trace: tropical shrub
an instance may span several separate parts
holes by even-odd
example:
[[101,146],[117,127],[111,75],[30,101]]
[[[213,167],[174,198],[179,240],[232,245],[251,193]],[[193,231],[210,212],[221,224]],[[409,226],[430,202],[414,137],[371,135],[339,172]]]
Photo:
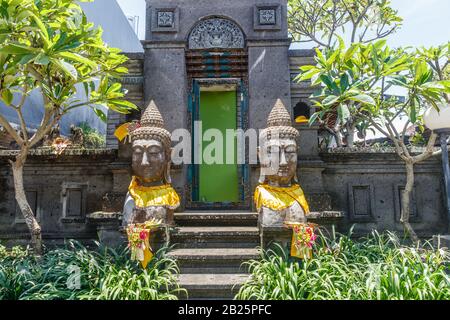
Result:
[[94,128],[93,128],[86,122],[82,122],[79,126],[83,133],[83,146],[84,148],[89,149],[104,148],[106,144],[106,137],[100,133]]
[[176,292],[185,290],[179,288],[177,281],[178,268],[175,261],[165,256],[167,248],[163,248],[158,251],[150,264],[143,270],[134,262],[130,261],[128,248],[115,249],[99,247],[95,252],[74,241],[68,241],[66,247],[48,251],[41,257],[29,255],[27,250],[14,249],[10,252],[3,247],[0,247],[0,300],[122,300],[172,300],[177,299]]
[[349,236],[340,235],[331,239],[322,235],[319,242],[314,250],[314,257],[310,260],[303,261],[290,257],[287,249],[277,245],[262,253],[261,259],[248,262],[252,275],[250,279],[241,288],[235,299],[294,300],[365,300],[428,299],[445,300],[450,299],[450,285],[449,270],[450,256],[449,251],[441,248],[435,249],[428,243],[420,247],[410,247],[401,245],[399,238],[393,233],[378,234],[374,231],[371,235],[359,241],[352,240]]

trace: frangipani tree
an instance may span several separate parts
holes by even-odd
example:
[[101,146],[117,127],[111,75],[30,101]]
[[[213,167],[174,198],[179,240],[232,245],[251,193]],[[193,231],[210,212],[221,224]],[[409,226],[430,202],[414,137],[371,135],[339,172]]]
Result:
[[[404,50],[392,50],[386,45],[384,39],[380,41],[366,45],[362,44],[354,44],[347,49],[341,40],[339,48],[323,51],[317,50],[317,65],[301,67],[303,72],[299,77],[300,81],[311,80],[314,85],[322,85],[323,89],[312,97],[316,102],[316,106],[320,109],[310,118],[310,123],[327,115],[330,111],[337,110],[339,126],[354,126],[353,119],[358,119],[366,121],[393,142],[396,152],[404,162],[407,175],[405,190],[402,196],[402,205],[401,222],[414,241],[419,240],[409,222],[411,197],[414,185],[414,165],[440,153],[434,150],[436,135],[432,134],[428,141],[425,150],[420,154],[413,154],[405,141],[407,130],[411,125],[422,127],[422,114],[429,105],[438,109],[439,105],[450,91],[450,82],[445,80],[439,80],[430,64],[434,60],[419,53],[414,52],[410,53]],[[387,91],[394,87],[399,87],[407,92],[407,99],[403,101],[394,97],[388,98]],[[397,124],[399,119],[406,119],[400,129]]]
[[[23,168],[31,148],[35,147],[61,118],[70,111],[83,107],[91,107],[99,117],[105,120],[106,116],[99,106],[103,106],[120,113],[126,113],[137,108],[134,104],[123,100],[125,93],[117,79],[123,74],[127,73],[127,69],[120,66],[128,59],[117,49],[108,47],[102,40],[102,30],[89,22],[76,0],[0,0],[0,97],[5,107],[14,109],[19,120],[20,131],[16,132],[13,127],[2,115],[0,109],[0,124],[13,138],[20,148],[15,160],[11,162],[14,180],[15,197],[31,233],[32,246],[39,254],[42,246],[41,229],[26,198],[23,183]],[[44,112],[40,125],[34,134],[30,135],[26,121],[23,115],[23,109],[28,96],[33,89],[41,92],[44,104]],[[74,98],[76,91],[80,88],[85,91],[86,99],[82,101]],[[85,3],[90,0],[80,0]]]
[[[321,49],[330,49],[336,47],[344,39],[350,45],[357,43],[370,43],[385,38],[394,33],[401,27],[403,19],[399,16],[397,11],[391,5],[391,1],[387,0],[288,0],[288,9],[289,31],[295,42],[311,42]],[[335,111],[330,111],[326,121],[321,121],[321,127],[334,137],[339,147],[353,148],[354,134],[358,132],[364,138],[367,130],[367,123],[358,118],[348,120],[349,126],[335,123],[337,115]],[[352,117],[351,113],[348,118]]]
[[378,40],[384,38],[397,31],[401,26],[403,19],[399,16],[397,11],[391,7],[391,1],[387,0],[288,0],[288,11],[289,27],[290,33],[297,42],[313,42],[318,46],[324,48],[328,48],[332,47],[334,43],[338,41],[338,37],[349,35],[348,40],[352,43],[366,43]]

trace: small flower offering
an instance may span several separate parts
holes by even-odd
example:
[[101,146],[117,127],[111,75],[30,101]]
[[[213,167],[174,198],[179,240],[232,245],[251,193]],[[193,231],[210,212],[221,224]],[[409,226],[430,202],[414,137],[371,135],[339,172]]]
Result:
[[128,225],[126,229],[129,243],[128,245],[131,251],[131,261],[140,261],[143,268],[145,269],[149,262],[152,260],[153,256],[152,250],[149,243],[149,239],[152,231],[160,226],[162,222],[158,220],[153,219],[142,224],[132,224]]
[[315,233],[315,224],[306,224],[301,223],[297,224],[288,224],[288,227],[291,227],[293,229],[293,233],[291,247],[291,256],[300,258],[301,259],[306,259],[304,258],[311,259],[312,257],[312,248],[315,243],[317,236]]

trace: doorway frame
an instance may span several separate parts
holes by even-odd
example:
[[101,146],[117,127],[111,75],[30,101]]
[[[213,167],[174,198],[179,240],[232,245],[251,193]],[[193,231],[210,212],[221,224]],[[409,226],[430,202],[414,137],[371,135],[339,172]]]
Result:
[[[246,84],[244,80],[240,78],[198,78],[192,80],[192,89],[189,94],[188,103],[188,126],[192,139],[191,147],[192,161],[194,157],[194,125],[195,121],[199,120],[200,100],[201,87],[220,86],[232,85],[236,87],[236,95],[237,99],[236,108],[236,129],[248,130],[248,92]],[[245,142],[245,164],[238,164],[238,182],[239,202],[203,202],[198,200],[199,182],[199,165],[195,165],[193,161],[189,166],[187,172],[188,178],[186,206],[187,209],[218,210],[248,210],[251,208],[250,175],[250,167],[248,164],[248,146]]]

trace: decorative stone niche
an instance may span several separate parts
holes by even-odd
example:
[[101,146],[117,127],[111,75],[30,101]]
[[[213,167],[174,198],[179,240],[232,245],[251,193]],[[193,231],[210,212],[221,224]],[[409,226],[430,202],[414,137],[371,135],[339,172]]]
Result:
[[[395,220],[396,222],[400,222],[402,207],[402,196],[405,190],[405,186],[401,184],[395,184],[393,188],[394,195],[395,215]],[[421,222],[421,218],[418,212],[417,207],[416,188],[414,188],[412,194],[410,201],[410,219],[409,221],[414,223]]]
[[151,32],[173,32],[175,33],[179,31],[179,9],[176,7],[156,7],[151,9]]
[[[37,187],[33,187],[31,188],[27,188],[27,190],[25,190],[27,200],[34,214],[39,223],[41,219],[40,201],[42,195],[40,190],[43,190],[43,188]],[[14,224],[24,224],[26,223],[20,208],[16,200],[15,204],[16,204]]]
[[356,222],[370,222],[374,221],[374,212],[375,208],[374,197],[374,189],[373,185],[369,184],[365,185],[357,185],[349,184],[348,188],[349,198],[349,208],[350,220]]
[[277,30],[281,30],[281,5],[277,4],[258,4],[260,5],[255,5],[254,10],[254,30],[258,31]]
[[61,195],[62,199],[62,215],[61,222],[66,223],[81,222],[81,223],[85,222],[86,212],[86,205],[87,191],[88,185],[83,183],[64,183],[62,187],[62,191]]

